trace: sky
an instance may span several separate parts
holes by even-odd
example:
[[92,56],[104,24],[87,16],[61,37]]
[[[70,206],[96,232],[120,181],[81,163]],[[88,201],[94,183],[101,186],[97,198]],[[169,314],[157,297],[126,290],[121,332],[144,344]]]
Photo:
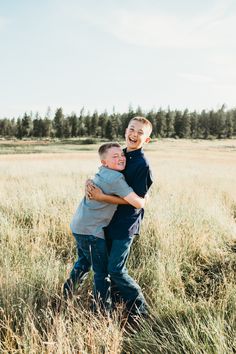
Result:
[[127,112],[130,106],[135,109],[139,106],[144,110],[173,109],[206,110],[217,109],[226,104],[227,109],[236,108],[236,0],[78,0],[0,0],[0,118],[22,117],[25,112],[37,112],[44,116],[50,106],[52,113],[61,106],[65,114],[78,113],[83,108],[91,113],[97,110],[99,113],[105,111]]

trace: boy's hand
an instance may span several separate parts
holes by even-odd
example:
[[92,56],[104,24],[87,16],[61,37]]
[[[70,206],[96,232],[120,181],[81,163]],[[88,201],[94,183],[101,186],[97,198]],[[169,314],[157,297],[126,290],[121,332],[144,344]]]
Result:
[[91,200],[102,201],[101,197],[102,199],[103,194],[102,190],[93,184],[91,180],[87,180],[86,183],[86,193],[85,193],[87,198]]
[[92,179],[87,179],[85,183],[85,194],[86,198],[90,199],[89,198],[88,196],[88,192],[89,190],[91,184],[92,186]]

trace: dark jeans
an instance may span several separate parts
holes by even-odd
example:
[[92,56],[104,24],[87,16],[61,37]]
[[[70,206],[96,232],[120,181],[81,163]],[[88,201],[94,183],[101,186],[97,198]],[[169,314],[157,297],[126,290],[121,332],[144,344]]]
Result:
[[130,252],[130,248],[132,244],[134,237],[127,237],[129,238],[118,240],[107,240],[108,251],[109,255],[108,266],[108,272],[111,278],[112,286],[112,296],[118,289],[118,293],[121,298],[126,304],[127,310],[134,314],[147,314],[147,304],[141,290],[139,286],[131,276],[129,276],[128,271],[126,267],[126,263]]
[[109,300],[110,280],[108,274],[108,257],[106,244],[105,240],[91,235],[85,235],[73,234],[76,240],[78,259],[75,263],[71,272],[70,277],[74,285],[81,282],[82,280],[87,274],[91,267],[94,273],[94,294],[95,300],[100,301],[105,307]]

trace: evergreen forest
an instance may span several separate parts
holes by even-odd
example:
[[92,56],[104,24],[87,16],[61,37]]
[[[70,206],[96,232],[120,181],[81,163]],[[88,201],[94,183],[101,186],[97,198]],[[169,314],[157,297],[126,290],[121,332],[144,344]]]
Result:
[[212,139],[231,138],[236,135],[236,109],[226,110],[224,104],[220,109],[207,111],[203,109],[200,113],[195,111],[191,112],[186,108],[184,111],[167,109],[152,110],[148,112],[144,112],[140,107],[134,110],[130,107],[127,113],[116,113],[113,109],[113,113],[109,114],[107,112],[99,113],[95,111],[91,114],[82,109],[79,115],[73,113],[69,115],[65,115],[62,108],[57,108],[53,117],[49,108],[44,117],[40,116],[39,113],[26,113],[21,117],[11,119],[7,118],[0,119],[0,137],[9,139],[14,138],[20,139],[25,138],[81,138],[85,137],[106,139],[110,140],[123,137],[125,129],[130,119],[137,115],[145,116],[152,122],[153,126],[152,138],[180,138],[203,139]]

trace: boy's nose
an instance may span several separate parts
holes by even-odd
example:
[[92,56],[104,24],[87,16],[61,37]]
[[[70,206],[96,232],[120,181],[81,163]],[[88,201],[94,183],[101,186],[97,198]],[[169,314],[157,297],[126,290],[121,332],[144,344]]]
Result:
[[137,136],[137,132],[135,131],[133,131],[131,135],[131,136],[135,136],[136,137]]

